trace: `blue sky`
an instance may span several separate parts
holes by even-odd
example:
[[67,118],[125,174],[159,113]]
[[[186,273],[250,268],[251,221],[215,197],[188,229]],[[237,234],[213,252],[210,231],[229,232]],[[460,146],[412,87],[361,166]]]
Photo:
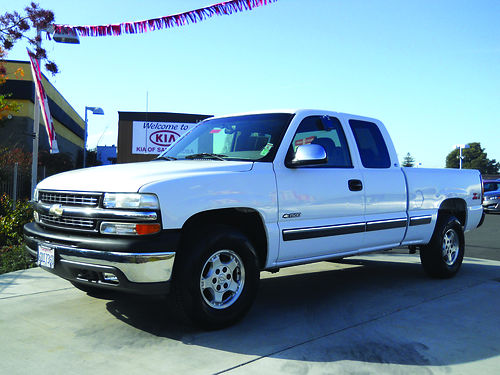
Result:
[[[282,108],[318,108],[375,117],[384,122],[393,138],[400,160],[409,152],[424,167],[444,167],[446,156],[457,143],[480,142],[490,157],[500,160],[500,138],[497,133],[500,126],[500,1],[360,0],[278,0],[278,2],[248,12],[212,18],[200,23],[177,28],[117,37],[82,37],[80,45],[58,44],[44,39],[43,44],[62,72],[49,78],[83,118],[85,106],[102,106],[105,116],[89,116],[89,146],[116,144],[118,111],[145,111],[147,95],[149,111],[180,112],[221,115],[231,113]],[[39,0],[40,6],[55,11],[56,23],[78,25],[110,24],[154,18],[207,6],[217,2],[196,0],[142,1],[118,0],[74,2],[58,0]],[[0,0],[0,9],[11,10],[23,8],[27,2]],[[25,45],[19,44],[7,58],[26,60]]]

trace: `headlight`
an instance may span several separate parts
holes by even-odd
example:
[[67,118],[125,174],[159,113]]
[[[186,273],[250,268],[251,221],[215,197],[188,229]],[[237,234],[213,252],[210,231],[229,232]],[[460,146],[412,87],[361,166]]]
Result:
[[103,203],[104,208],[114,208],[137,209],[159,209],[159,204],[158,199],[156,195],[150,194],[128,193],[105,193]]
[[33,201],[37,202],[38,201],[38,197],[39,193],[37,188],[35,188],[33,197]]

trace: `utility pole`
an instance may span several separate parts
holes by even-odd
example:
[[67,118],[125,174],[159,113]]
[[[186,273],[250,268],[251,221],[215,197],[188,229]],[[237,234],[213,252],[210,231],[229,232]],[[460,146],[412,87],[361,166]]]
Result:
[[[35,198],[34,197],[34,192],[37,184],[38,168],[38,159],[39,137],[40,108],[40,105],[37,93],[35,88],[34,93],[34,110],[33,133],[32,168],[31,191],[31,199]],[[37,28],[37,43],[38,47],[41,47],[41,30]],[[40,65],[40,60],[36,59],[38,65]],[[37,79],[34,76],[33,80]]]

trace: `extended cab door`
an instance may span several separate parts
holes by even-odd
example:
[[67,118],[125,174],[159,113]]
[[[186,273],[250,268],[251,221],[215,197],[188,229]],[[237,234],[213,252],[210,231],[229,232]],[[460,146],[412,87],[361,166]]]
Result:
[[407,224],[407,193],[405,177],[398,163],[397,156],[389,136],[383,124],[377,121],[354,117],[348,120],[350,128],[353,134],[358,151],[358,155],[361,163],[361,172],[363,180],[366,203],[365,208],[366,232],[364,250],[383,249],[398,246],[405,236]]
[[[341,122],[334,116],[325,117],[321,115],[312,115],[294,119],[299,123],[292,137],[290,133],[283,141],[281,157],[277,157],[274,165],[278,191],[278,223],[280,231],[280,248],[278,262],[290,262],[353,250],[363,247],[365,231],[364,206],[364,191],[361,171],[353,165],[351,153]],[[310,143],[322,145],[327,154],[327,164],[309,166],[293,167],[287,164],[294,156],[297,147]],[[286,157],[282,154],[288,150]]]

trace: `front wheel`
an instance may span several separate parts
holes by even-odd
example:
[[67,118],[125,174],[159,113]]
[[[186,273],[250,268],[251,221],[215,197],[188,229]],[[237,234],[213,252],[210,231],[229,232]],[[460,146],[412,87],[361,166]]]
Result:
[[465,244],[463,229],[458,219],[452,216],[444,216],[438,218],[435,230],[429,244],[421,247],[420,252],[420,257],[422,265],[427,274],[436,278],[449,278],[454,276],[458,271],[463,261]]
[[173,285],[176,296],[181,308],[195,324],[207,329],[221,328],[232,324],[243,317],[250,308],[257,293],[260,275],[256,254],[252,244],[242,233],[232,228],[224,226],[214,226],[191,235],[191,239],[184,245],[175,265]]

